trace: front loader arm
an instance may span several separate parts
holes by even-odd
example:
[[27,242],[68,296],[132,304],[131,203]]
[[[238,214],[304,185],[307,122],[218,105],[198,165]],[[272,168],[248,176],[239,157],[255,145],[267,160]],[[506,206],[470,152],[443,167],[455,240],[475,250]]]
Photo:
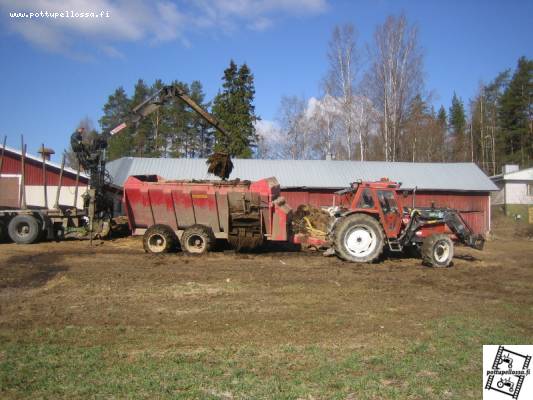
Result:
[[472,230],[464,220],[457,210],[453,210],[449,209],[444,211],[444,221],[449,228],[462,243],[468,246],[478,250],[482,250],[484,246],[485,239],[482,235],[478,234],[474,234]]

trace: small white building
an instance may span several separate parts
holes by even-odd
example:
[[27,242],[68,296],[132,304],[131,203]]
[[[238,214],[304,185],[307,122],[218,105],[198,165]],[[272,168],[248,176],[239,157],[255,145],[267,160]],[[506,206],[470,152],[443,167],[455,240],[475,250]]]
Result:
[[526,220],[533,225],[533,168],[520,170],[518,165],[505,165],[501,174],[490,177],[500,190],[492,194],[492,205],[502,207],[506,215]]

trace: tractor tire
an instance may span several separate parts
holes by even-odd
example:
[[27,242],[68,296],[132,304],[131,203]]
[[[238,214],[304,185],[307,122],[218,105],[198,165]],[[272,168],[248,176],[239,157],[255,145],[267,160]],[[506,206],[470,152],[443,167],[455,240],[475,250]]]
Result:
[[199,255],[204,254],[211,251],[216,241],[214,234],[210,228],[202,225],[194,225],[185,230],[181,238],[181,247],[183,251],[190,254]]
[[353,214],[345,217],[337,223],[334,232],[334,244],[336,253],[341,259],[352,262],[367,263],[373,262],[382,254],[384,245],[385,237],[381,224],[374,218],[366,214]]
[[177,242],[177,238],[173,230],[169,227],[165,225],[154,225],[148,229],[145,233],[143,237],[143,245],[145,252],[149,253],[158,254],[166,253],[170,251],[176,247]]
[[442,268],[449,267],[452,261],[454,254],[454,245],[448,234],[433,234],[425,239],[422,245],[422,258],[424,263],[430,266]]
[[31,244],[37,242],[41,235],[41,224],[36,218],[31,215],[17,215],[10,220],[8,227],[8,234],[12,241],[18,244]]

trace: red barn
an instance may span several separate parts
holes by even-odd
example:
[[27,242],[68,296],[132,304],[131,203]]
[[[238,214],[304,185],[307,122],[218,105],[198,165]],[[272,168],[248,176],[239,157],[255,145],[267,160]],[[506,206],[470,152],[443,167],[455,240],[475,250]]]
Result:
[[[316,206],[328,206],[339,204],[339,199],[334,192],[347,187],[350,183],[358,180],[375,181],[385,177],[397,182],[401,182],[408,204],[412,203],[412,195],[416,190],[416,205],[454,208],[458,210],[476,233],[487,233],[490,229],[490,193],[498,189],[484,173],[473,163],[418,163],[396,162],[373,162],[318,160],[277,160],[235,159],[231,179],[239,178],[253,181],[272,176],[277,178],[281,186],[282,194],[292,208],[296,208],[301,204],[312,204]],[[207,173],[206,159],[170,159],[136,158],[127,157],[116,160],[108,164],[108,169],[115,185],[121,186],[129,175],[157,174],[167,179],[218,179]]]
[[[26,154],[24,165],[24,193],[27,207],[54,207],[59,184],[61,166],[49,161],[45,162],[46,179],[43,173],[43,157]],[[0,208],[20,208],[22,199],[22,182],[23,178],[22,169],[22,156],[21,151],[6,146],[2,159],[2,148],[0,144]],[[89,178],[81,172],[78,179],[77,201],[75,202],[77,171],[70,168],[65,167],[63,173],[59,195],[59,205],[72,207],[76,204],[79,209],[83,205],[82,196],[87,190]],[[45,205],[45,186],[47,195]]]

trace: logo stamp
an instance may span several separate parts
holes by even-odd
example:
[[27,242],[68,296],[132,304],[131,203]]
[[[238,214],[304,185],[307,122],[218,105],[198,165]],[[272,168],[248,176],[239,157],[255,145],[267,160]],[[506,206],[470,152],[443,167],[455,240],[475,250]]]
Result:
[[502,345],[498,346],[488,345],[483,345],[484,386],[483,397],[484,400],[511,399],[517,400],[522,399],[529,399],[533,398],[533,378],[531,377],[530,364],[533,352],[533,345]]

